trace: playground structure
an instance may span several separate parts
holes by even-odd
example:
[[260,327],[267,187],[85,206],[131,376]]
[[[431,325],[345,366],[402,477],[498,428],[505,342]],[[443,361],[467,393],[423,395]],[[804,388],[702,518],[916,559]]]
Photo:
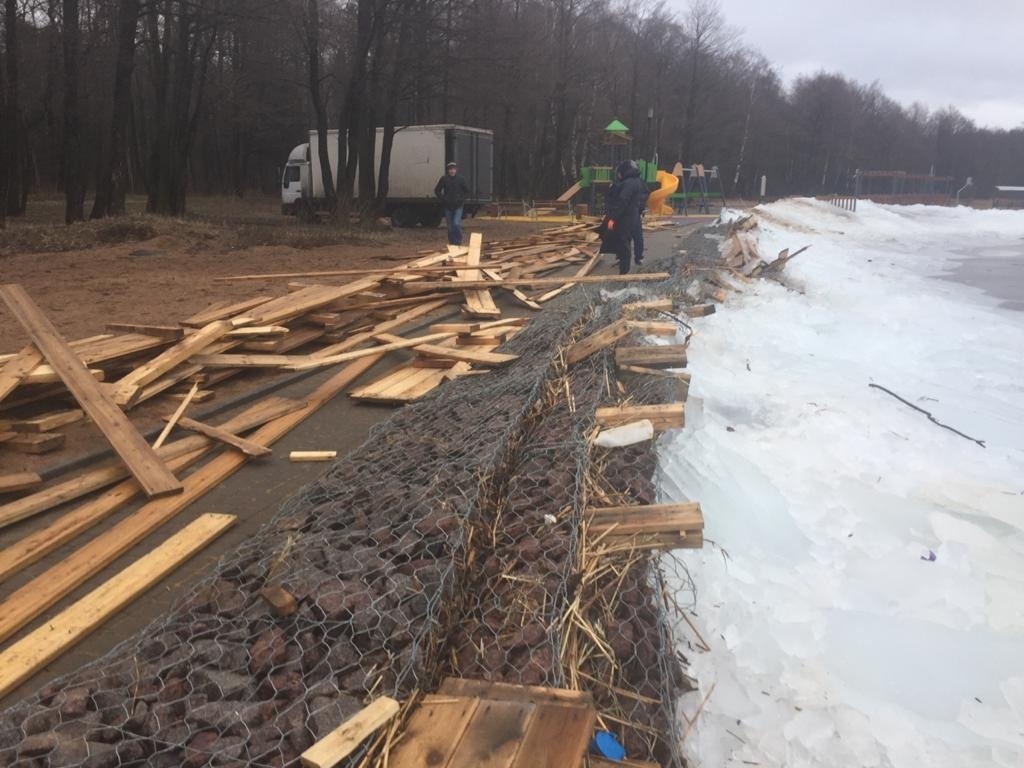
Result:
[[[687,168],[678,162],[671,172],[659,169],[655,161],[636,160],[640,178],[652,188],[647,203],[648,214],[655,216],[689,215],[691,206],[696,207],[696,214],[710,214],[713,203],[725,204],[717,167],[707,169],[699,163]],[[604,211],[608,189],[615,180],[615,169],[618,164],[631,158],[632,141],[627,126],[614,119],[603,131],[601,164],[586,166],[581,169],[580,180],[558,198],[558,202],[567,203],[579,194],[591,214],[599,214]],[[711,184],[718,181],[718,190],[714,191]]]

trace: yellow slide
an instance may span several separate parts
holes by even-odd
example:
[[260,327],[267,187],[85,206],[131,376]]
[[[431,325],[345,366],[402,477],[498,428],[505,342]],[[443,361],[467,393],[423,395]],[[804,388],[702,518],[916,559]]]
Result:
[[670,195],[676,192],[679,184],[679,179],[676,175],[658,169],[656,176],[656,181],[660,186],[650,194],[648,200],[648,209],[651,214],[658,215],[671,215],[675,212],[672,207],[663,202]]

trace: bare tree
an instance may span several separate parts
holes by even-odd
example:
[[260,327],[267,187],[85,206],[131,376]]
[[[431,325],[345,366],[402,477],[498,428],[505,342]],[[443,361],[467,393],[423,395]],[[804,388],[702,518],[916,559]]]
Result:
[[84,220],[84,200],[85,192],[82,167],[81,120],[79,112],[79,77],[80,24],[78,0],[63,0],[62,5],[64,76],[64,145],[65,223],[69,224]]

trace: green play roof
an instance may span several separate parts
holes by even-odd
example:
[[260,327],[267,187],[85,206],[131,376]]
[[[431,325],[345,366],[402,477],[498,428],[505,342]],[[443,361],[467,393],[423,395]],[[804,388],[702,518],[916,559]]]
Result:
[[608,132],[623,133],[628,132],[629,128],[617,119],[614,119],[604,130]]

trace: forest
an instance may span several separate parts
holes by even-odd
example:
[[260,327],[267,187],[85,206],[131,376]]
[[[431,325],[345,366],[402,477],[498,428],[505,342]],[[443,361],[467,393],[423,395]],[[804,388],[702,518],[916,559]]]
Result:
[[396,127],[408,124],[455,123],[493,129],[495,193],[505,198],[546,199],[563,192],[600,153],[601,129],[615,117],[632,130],[634,155],[670,168],[678,161],[718,167],[726,196],[756,198],[762,174],[767,177],[769,196],[826,194],[847,189],[855,169],[891,169],[953,177],[955,187],[972,175],[976,196],[988,196],[994,185],[1024,181],[1024,129],[995,130],[975,125],[952,106],[938,111],[896,103],[876,84],[857,83],[837,72],[821,72],[785,85],[769,60],[748,46],[717,0],[692,0],[676,12],[661,3],[608,0],[3,0],[0,53],[0,218],[20,216],[33,195],[64,195],[66,222],[121,214],[127,194],[143,194],[150,213],[183,215],[188,194],[275,195],[287,153],[314,129],[340,128],[343,137],[334,208],[343,213],[358,201],[383,200],[387,174],[371,172],[378,126],[383,126],[383,157]]

